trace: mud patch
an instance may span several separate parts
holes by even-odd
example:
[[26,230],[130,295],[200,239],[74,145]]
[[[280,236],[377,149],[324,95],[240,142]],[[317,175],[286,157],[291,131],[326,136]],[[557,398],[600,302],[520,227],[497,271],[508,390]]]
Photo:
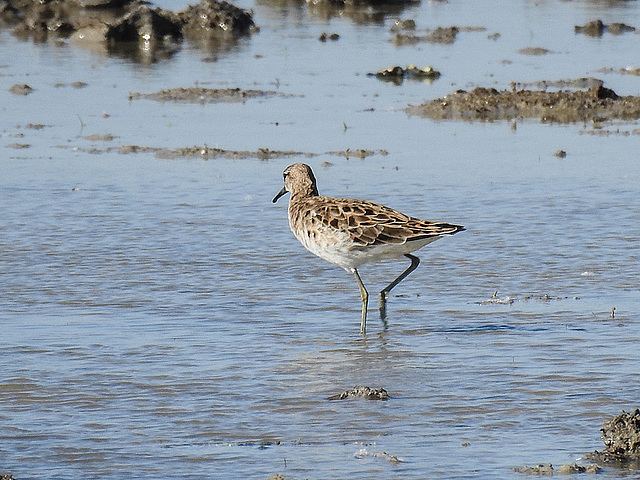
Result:
[[129,95],[129,100],[147,99],[162,102],[191,103],[205,104],[208,103],[215,103],[244,102],[249,99],[263,97],[274,96],[278,94],[274,91],[254,90],[243,90],[239,88],[231,88],[217,89],[198,87],[183,88],[177,88],[167,89],[152,93],[142,93],[134,92]]
[[[258,30],[250,12],[241,9],[225,1],[204,0],[177,13],[170,10],[154,6],[141,0],[95,0],[55,1],[15,1],[3,6],[0,1],[0,25],[12,27],[14,35],[20,38],[30,38],[38,42],[54,39],[72,38],[75,43],[88,46],[97,52],[102,50],[93,47],[101,43],[104,52],[128,57],[139,61],[150,62],[169,56],[179,48],[180,42],[184,37],[200,41],[208,48],[235,41],[236,37],[249,35]],[[217,42],[210,42],[213,37]]]
[[355,398],[360,398],[368,400],[387,400],[390,398],[387,392],[384,388],[371,389],[370,387],[366,386],[355,385],[353,389],[328,397],[328,400],[339,400]]
[[208,159],[207,160],[220,158],[237,159],[242,159],[255,158],[260,160],[264,160],[302,156],[310,158],[313,154],[302,152],[289,150],[285,151],[281,150],[272,150],[268,148],[260,148],[254,151],[234,150],[228,150],[210,147],[196,147],[177,148],[173,150],[167,149],[158,149],[155,153],[155,157],[163,159],[194,158]]
[[178,14],[180,20],[183,25],[184,34],[188,37],[193,38],[199,38],[206,37],[220,33],[226,33],[236,35],[248,35],[257,30],[257,28],[250,13],[237,7],[226,1],[204,0],[195,5],[187,7],[188,8]]
[[599,69],[598,71],[602,73],[619,73],[623,75],[627,75],[640,76],[640,68],[636,67],[629,67],[621,68],[617,70],[612,69],[614,68],[607,67],[605,68]]
[[588,89],[603,86],[605,81],[592,77],[581,77],[575,79],[543,80],[532,82],[514,82],[511,84],[512,90],[520,90],[528,88],[535,88],[543,90],[552,89]]
[[422,33],[415,33],[415,22],[404,21],[395,23],[391,30],[394,34],[391,41],[396,45],[414,45],[420,43],[427,43],[445,45],[453,44],[456,40],[459,32],[474,32],[485,31],[487,28],[480,26],[452,26],[444,27],[440,26],[432,30],[427,29]]
[[563,475],[581,473],[587,473],[596,474],[600,472],[601,468],[594,464],[586,466],[579,465],[576,463],[571,464],[562,465],[554,469],[554,468],[551,464],[545,465],[542,464],[534,466],[524,466],[513,468],[512,471],[526,475],[533,476],[552,476],[557,473]]
[[92,142],[109,142],[115,140],[117,137],[111,134],[91,134],[83,137],[85,139]]
[[[307,0],[306,2],[309,7],[310,12],[316,16],[327,20],[334,17],[347,18],[358,24],[383,24],[386,18],[393,16],[400,16],[404,10],[419,4],[419,0]],[[293,0],[293,3],[298,4],[300,0]]]
[[430,66],[426,66],[421,69],[412,64],[404,68],[397,66],[387,68],[374,73],[368,73],[367,76],[375,77],[383,81],[391,82],[397,85],[403,84],[404,79],[420,81],[426,81],[427,83],[431,83],[440,77],[441,73]]
[[635,27],[627,25],[623,23],[617,23],[605,24],[600,20],[598,19],[581,26],[574,26],[574,32],[584,34],[589,36],[598,37],[602,36],[606,32],[615,35],[619,35],[627,32],[631,32],[635,31]]
[[8,91],[13,94],[16,95],[26,96],[32,93],[33,93],[34,89],[28,85],[26,84],[15,84],[9,88]]
[[570,123],[591,121],[595,122],[616,119],[634,120],[640,118],[640,96],[618,96],[613,90],[600,86],[581,91],[560,91],[556,92],[523,90],[500,90],[479,87],[469,92],[462,90],[438,99],[433,100],[421,105],[409,105],[405,110],[407,114],[440,120],[490,121],[523,118],[537,118],[544,122]]
[[525,55],[534,56],[540,56],[548,54],[550,51],[547,49],[540,47],[526,47],[519,50],[518,49],[518,53]]
[[584,457],[599,464],[613,466],[637,469],[640,469],[640,410],[636,409],[633,413],[623,412],[607,421],[603,425],[601,438],[605,445],[604,451],[595,451]]
[[[204,146],[183,147],[175,149],[137,145],[126,145],[102,148],[93,147],[87,148],[80,146],[59,145],[58,148],[72,148],[77,151],[98,155],[107,153],[132,154],[154,154],[156,158],[164,159],[195,158],[206,160],[212,160],[220,158],[231,159],[248,159],[253,158],[261,160],[267,160],[281,158],[300,157],[311,158],[321,155],[320,153],[286,150],[274,150],[267,148],[260,148],[256,150],[233,150]],[[388,155],[387,150],[349,149],[339,151],[332,151],[321,153],[327,155],[349,158],[358,158],[362,159],[376,155]],[[106,141],[111,135],[97,135],[90,135],[90,141]]]

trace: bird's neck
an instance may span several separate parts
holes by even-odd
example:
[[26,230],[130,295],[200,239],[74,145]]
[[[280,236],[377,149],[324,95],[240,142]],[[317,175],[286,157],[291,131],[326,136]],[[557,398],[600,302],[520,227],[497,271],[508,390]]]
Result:
[[311,185],[303,189],[298,190],[294,193],[291,194],[290,201],[295,202],[303,200],[310,197],[314,197],[319,196],[317,188],[315,185]]

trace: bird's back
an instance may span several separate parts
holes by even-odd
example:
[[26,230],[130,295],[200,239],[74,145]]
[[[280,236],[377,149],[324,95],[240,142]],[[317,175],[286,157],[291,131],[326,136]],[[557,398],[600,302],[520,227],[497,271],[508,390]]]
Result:
[[317,196],[307,196],[299,198],[291,198],[289,208],[289,219],[292,232],[308,250],[326,260],[347,269],[356,268],[363,264],[389,258],[394,258],[412,252],[445,235],[452,235],[465,229],[461,226],[439,222],[434,222],[411,217],[388,207],[368,201]]

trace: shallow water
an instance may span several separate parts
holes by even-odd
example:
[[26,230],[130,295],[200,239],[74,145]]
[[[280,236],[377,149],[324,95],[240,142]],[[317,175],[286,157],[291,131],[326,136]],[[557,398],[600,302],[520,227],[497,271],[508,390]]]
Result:
[[[406,116],[402,107],[476,85],[509,88],[510,82],[597,76],[621,95],[639,94],[637,77],[596,70],[635,66],[640,34],[592,38],[573,34],[573,26],[598,18],[635,25],[640,9],[635,2],[515,2],[508,7],[464,2],[422,2],[398,16],[416,19],[419,28],[454,25],[483,25],[487,31],[461,33],[453,45],[393,46],[388,29],[398,15],[360,24],[347,17],[324,18],[303,6],[248,0],[238,5],[253,9],[261,32],[207,63],[200,60],[211,55],[187,44],[172,59],[145,66],[66,44],[32,44],[0,32],[3,159],[0,164],[0,466],[18,479],[133,477],[264,478],[279,472],[289,478],[514,478],[511,467],[541,463],[567,464],[602,445],[599,428],[608,417],[640,406],[640,349],[638,271],[640,248],[640,169],[637,162],[638,135],[593,135],[593,125],[434,122]],[[396,288],[388,303],[389,325],[385,331],[372,309],[366,337],[359,335],[359,293],[351,275],[308,254],[288,231],[285,201],[270,203],[281,186],[283,167],[300,160],[313,165],[322,194],[372,199],[419,217],[463,224],[468,230],[421,250],[422,266]],[[276,90],[286,95],[238,104],[176,105],[128,99],[129,94],[195,84]],[[202,145],[231,149],[292,149],[320,155],[272,160],[157,159],[150,154],[121,155],[106,148],[130,144],[171,148]],[[389,85],[366,76],[366,72],[406,63],[430,64],[444,75],[432,84]],[[355,384],[386,388],[392,398],[387,402],[326,400]],[[362,268],[363,279],[374,293],[406,266],[402,261]],[[326,153],[349,148],[384,149],[389,153],[361,159]],[[362,450],[393,454],[405,461],[393,464],[380,457],[357,458]],[[6,91],[15,83],[27,83],[37,90],[25,98]],[[640,478],[640,473],[606,469],[605,478]],[[552,51],[541,57],[516,53],[533,45]],[[338,42],[318,42],[323,31],[341,34]],[[115,135],[110,143],[85,138],[89,134]],[[631,132],[636,125],[604,126]],[[89,84],[81,90],[69,86],[74,80]],[[558,149],[567,150],[567,158],[553,156]]]

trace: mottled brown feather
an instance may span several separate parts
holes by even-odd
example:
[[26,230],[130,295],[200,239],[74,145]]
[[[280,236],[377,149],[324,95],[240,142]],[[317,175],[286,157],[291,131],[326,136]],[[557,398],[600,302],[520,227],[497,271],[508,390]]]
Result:
[[464,229],[460,226],[446,223],[423,220],[409,216],[385,206],[371,202],[351,199],[341,199],[319,196],[310,196],[293,200],[290,206],[291,214],[295,224],[307,212],[315,212],[314,221],[334,230],[348,233],[352,240],[360,245],[377,245],[409,242],[435,236],[450,235]]

